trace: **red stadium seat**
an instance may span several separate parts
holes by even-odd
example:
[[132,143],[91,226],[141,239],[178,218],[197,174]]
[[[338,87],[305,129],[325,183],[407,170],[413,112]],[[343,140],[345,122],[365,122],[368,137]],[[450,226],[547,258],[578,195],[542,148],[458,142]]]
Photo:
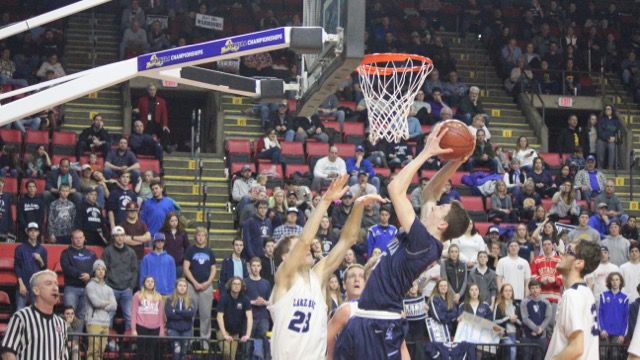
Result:
[[52,150],[53,154],[71,155],[75,154],[75,149],[77,136],[75,132],[57,131],[53,133],[52,142]]
[[282,179],[283,175],[282,166],[279,164],[263,163],[259,163],[258,166],[258,173],[261,174],[266,172],[267,173],[272,173],[272,165],[274,165],[273,168],[275,171],[276,175],[271,177],[275,178]]
[[230,161],[242,161],[247,162],[251,160],[251,144],[249,140],[243,139],[229,139],[227,141],[226,148]]
[[294,113],[296,112],[297,105],[297,101],[294,99],[288,99],[288,111],[293,114]]
[[138,159],[138,161],[140,165],[140,172],[144,172],[145,171],[150,170],[154,172],[154,174],[159,174],[161,170],[160,167],[159,161],[154,159]]
[[306,142],[306,148],[307,160],[317,160],[317,159],[328,155],[329,150],[329,146],[327,143],[311,142]]
[[488,222],[475,222],[475,224],[474,224],[480,235],[484,235],[483,236],[487,234],[489,228],[495,224]]
[[256,168],[255,164],[251,163],[232,163],[231,166],[231,174],[235,174],[239,173],[244,165],[247,165],[251,167],[251,172],[255,174]]
[[390,177],[391,173],[391,172],[389,168],[378,167],[374,167],[374,172],[376,176],[382,177],[386,177],[386,178]]
[[560,168],[562,164],[562,160],[559,154],[557,153],[538,153],[539,155],[544,161],[548,167],[555,168]]
[[6,144],[10,144],[14,146],[19,150],[21,150],[22,140],[22,134],[19,130],[15,129],[0,129],[0,137],[5,143]]
[[0,291],[0,321],[1,321],[5,322],[9,320],[12,314],[11,303],[9,296],[5,291]]
[[285,166],[285,176],[286,178],[290,178],[297,172],[302,175],[306,173],[310,173],[309,165],[305,164],[288,164],[286,165]]
[[[44,192],[45,186],[46,181],[43,179],[33,179],[35,182],[38,194]],[[29,180],[30,179],[23,178],[20,185],[20,192],[24,194],[27,190],[26,185]]]
[[465,209],[469,211],[484,212],[485,210],[483,203],[482,197],[478,196],[461,196],[461,201]]
[[4,178],[4,187],[3,191],[9,193],[13,194],[17,194],[18,192],[18,183],[16,178],[15,178],[8,177]]
[[25,152],[33,152],[40,145],[44,145],[47,151],[49,150],[49,135],[48,131],[42,131],[30,130],[26,132],[25,141]]
[[545,198],[541,200],[541,203],[545,210],[546,211],[548,212],[551,208],[553,204],[551,199],[547,198]]
[[356,145],[354,144],[334,144],[336,147],[338,151],[338,156],[339,156],[343,159],[354,157],[355,153],[355,149]]
[[282,146],[281,151],[284,163],[289,164],[304,164],[306,160],[304,152],[304,147],[302,142],[282,142],[281,145]]
[[365,132],[364,131],[364,124],[357,122],[345,122],[343,125],[343,141],[347,143],[355,144],[357,145],[362,143],[364,139]]
[[336,121],[323,121],[322,124],[326,129],[332,129],[336,131],[337,133],[341,133],[342,131],[340,125],[340,123]]

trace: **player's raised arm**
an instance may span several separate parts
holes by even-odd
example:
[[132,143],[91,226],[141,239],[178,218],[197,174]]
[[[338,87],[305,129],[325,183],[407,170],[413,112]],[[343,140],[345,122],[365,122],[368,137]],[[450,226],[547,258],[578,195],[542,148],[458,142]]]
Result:
[[305,264],[306,255],[317,232],[322,218],[333,201],[341,198],[348,189],[346,185],[350,176],[346,174],[337,178],[333,181],[308,219],[298,240],[290,251],[287,260],[282,263],[278,268],[275,275],[275,285],[287,289],[291,288],[291,282],[296,271]]
[[321,280],[324,287],[331,276],[342,262],[346,253],[357,241],[360,234],[363,210],[366,205],[370,205],[376,202],[384,203],[385,201],[380,195],[374,194],[370,194],[357,198],[348,218],[342,229],[339,240],[329,254],[317,263],[313,269]]
[[424,149],[410,162],[402,169],[388,186],[389,195],[401,226],[408,231],[415,220],[415,213],[410,201],[406,196],[407,191],[411,183],[413,177],[427,160],[433,156],[452,152],[452,149],[442,149],[440,146],[440,141],[448,129],[442,129],[441,124],[434,126],[433,132],[428,137]]
[[[428,202],[437,202],[445,191],[445,186],[448,181],[462,164],[467,160],[465,159],[449,160],[429,181],[423,189],[421,193],[422,201],[422,205],[423,205]],[[424,216],[424,211],[427,207],[422,206],[422,216]]]

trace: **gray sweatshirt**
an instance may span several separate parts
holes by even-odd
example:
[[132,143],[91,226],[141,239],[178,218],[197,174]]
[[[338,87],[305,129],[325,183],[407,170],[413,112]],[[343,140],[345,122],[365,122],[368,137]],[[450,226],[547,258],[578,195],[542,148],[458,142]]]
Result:
[[609,252],[609,261],[615,265],[620,266],[625,263],[629,260],[629,251],[630,243],[627,239],[620,235],[613,237],[609,234],[600,244],[607,247]]
[[92,278],[90,282],[87,284],[85,294],[85,321],[86,325],[94,325],[109,326],[111,318],[111,314],[117,310],[117,303],[113,291],[104,281],[100,282],[95,278]]
[[138,260],[135,251],[125,244],[122,248],[118,248],[113,244],[106,247],[102,255],[102,259],[105,263],[107,268],[107,274],[106,281],[109,286],[116,290],[134,289],[137,285],[138,275]]

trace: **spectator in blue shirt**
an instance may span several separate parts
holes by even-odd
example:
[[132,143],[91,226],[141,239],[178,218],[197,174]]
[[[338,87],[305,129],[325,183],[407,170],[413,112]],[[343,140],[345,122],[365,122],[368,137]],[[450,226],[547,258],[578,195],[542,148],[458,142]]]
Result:
[[460,194],[457,190],[452,187],[452,182],[450,178],[447,183],[445,185],[444,191],[441,196],[438,202],[438,205],[442,205],[451,203],[451,201],[455,200],[460,201]]
[[477,316],[485,319],[491,321],[493,314],[489,304],[481,301],[480,296],[480,289],[478,284],[472,283],[467,288],[467,289],[464,301],[458,307],[458,318],[465,312],[472,314],[473,316]]
[[39,243],[38,239],[40,234],[39,229],[39,225],[34,222],[30,222],[25,230],[27,237],[27,241],[16,247],[14,256],[14,268],[18,281],[18,287],[16,290],[16,308],[19,310],[25,307],[29,297],[33,304],[31,290],[29,283],[31,276],[37,272],[47,268],[47,250]]
[[[523,335],[522,342],[536,345],[542,349],[546,348],[547,343],[546,330],[553,316],[551,304],[545,299],[540,296],[541,292],[541,284],[534,279],[529,282],[528,287],[530,292],[530,296],[523,300],[520,306],[520,311],[522,316],[523,330]],[[525,348],[523,359],[541,360],[544,356],[543,352],[535,350],[535,347]]]
[[164,224],[164,220],[168,213],[180,210],[175,201],[171,198],[163,195],[163,187],[160,181],[155,180],[150,183],[150,187],[152,192],[152,198],[145,200],[141,207],[140,216],[141,220],[147,225],[148,229],[152,236],[159,232]]
[[370,257],[374,249],[378,249],[384,252],[387,248],[388,244],[393,240],[397,233],[397,228],[394,226],[389,224],[389,220],[391,216],[390,208],[382,207],[379,212],[380,218],[380,223],[369,228],[367,238],[368,249],[367,254]]
[[271,237],[273,230],[271,220],[267,217],[268,205],[267,201],[263,200],[259,200],[256,204],[257,210],[255,215],[245,221],[242,227],[242,234],[243,240],[246,245],[246,254],[248,258],[259,257],[264,255],[263,245],[265,240]]
[[606,105],[600,118],[597,124],[597,131],[598,137],[596,147],[597,145],[597,158],[599,162],[600,168],[605,168],[605,163],[610,170],[614,169],[615,163],[614,165],[616,146],[616,140],[621,127],[621,125],[616,112],[612,105]]
[[622,345],[627,331],[627,325],[629,314],[629,300],[626,294],[620,290],[624,287],[624,280],[622,276],[619,272],[610,272],[606,280],[606,285],[609,290],[603,292],[600,296],[599,303],[598,316],[600,331],[600,336],[604,344],[609,344],[614,346],[603,349],[610,354],[601,354],[601,358],[610,358],[614,359],[618,358],[618,350],[616,345]]
[[350,158],[346,159],[345,164],[346,162],[347,173],[350,174],[349,186],[355,185],[358,181],[358,174],[361,172],[367,172],[369,175],[369,183],[375,186],[379,194],[380,191],[380,180],[375,174],[374,168],[371,162],[365,157],[365,153],[363,145],[357,145],[355,152],[355,156]]
[[115,149],[110,151],[105,160],[104,169],[104,175],[107,180],[115,176],[118,176],[125,172],[130,172],[132,183],[137,184],[140,174],[140,165],[135,155],[128,147],[128,139],[123,137],[119,140],[118,147]]
[[175,260],[164,250],[165,244],[165,235],[161,232],[154,235],[153,240],[153,251],[144,256],[140,268],[139,280],[142,288],[145,277],[152,276],[156,282],[156,289],[161,295],[166,296],[170,295],[174,290],[176,279],[176,271]]
[[250,258],[250,274],[248,278],[245,278],[246,288],[246,295],[249,299],[252,306],[253,323],[252,336],[255,340],[254,345],[254,355],[259,357],[269,353],[268,342],[266,334],[269,330],[270,322],[270,316],[267,310],[268,301],[270,297],[272,286],[268,280],[261,278],[260,274],[262,269],[261,259],[257,257]]
[[610,220],[607,214],[608,208],[607,203],[599,203],[597,207],[597,212],[589,218],[588,225],[600,233],[602,239],[606,238],[608,231],[608,227]]
[[228,280],[235,276],[243,279],[249,276],[246,260],[241,256],[244,248],[244,243],[242,239],[235,239],[233,242],[233,250],[232,254],[224,259],[222,263],[219,278],[219,286],[220,291],[224,291],[225,286]]

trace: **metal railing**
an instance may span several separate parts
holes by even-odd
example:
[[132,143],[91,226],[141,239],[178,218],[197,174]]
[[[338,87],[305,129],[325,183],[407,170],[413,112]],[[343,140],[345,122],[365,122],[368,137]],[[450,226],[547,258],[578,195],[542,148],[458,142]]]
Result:
[[252,359],[255,353],[263,351],[262,341],[251,339],[243,343],[237,338],[230,342],[223,340],[205,340],[196,337],[154,336],[102,335],[82,333],[69,333],[67,343],[70,360],[101,359],[105,358],[114,359],[167,359],[170,354],[173,359],[233,360],[237,359],[246,360]]

